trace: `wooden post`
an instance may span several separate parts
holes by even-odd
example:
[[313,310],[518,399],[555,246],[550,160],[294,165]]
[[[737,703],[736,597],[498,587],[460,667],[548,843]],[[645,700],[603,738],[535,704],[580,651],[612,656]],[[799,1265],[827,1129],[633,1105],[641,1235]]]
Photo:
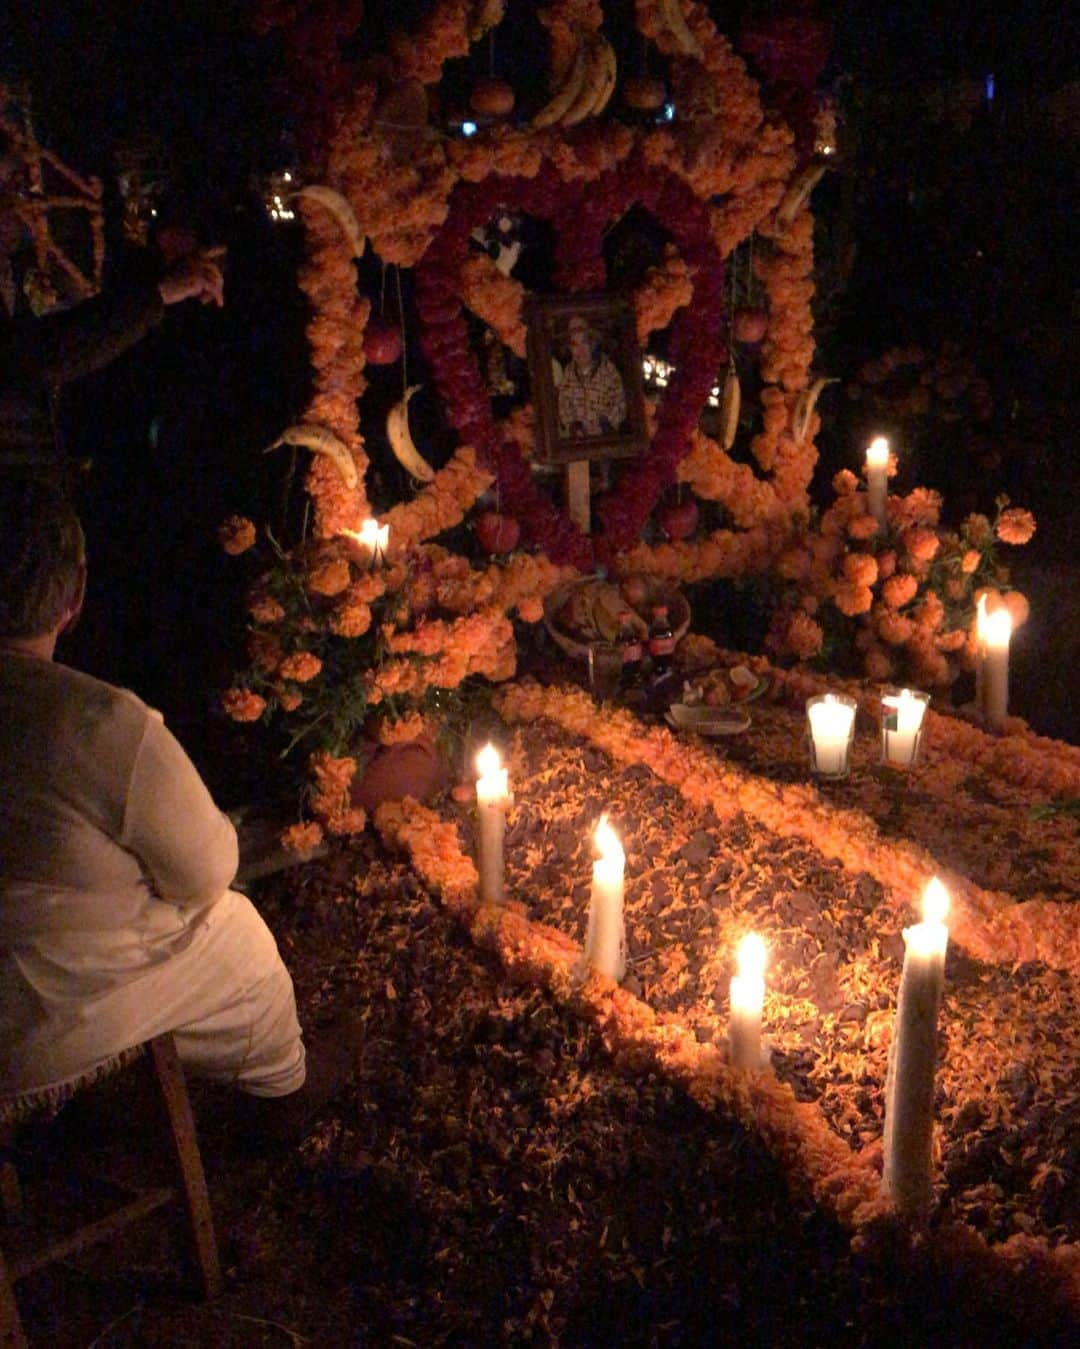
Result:
[[591,531],[590,480],[590,460],[576,460],[565,464],[565,479],[567,510],[572,521],[585,535],[589,535]]

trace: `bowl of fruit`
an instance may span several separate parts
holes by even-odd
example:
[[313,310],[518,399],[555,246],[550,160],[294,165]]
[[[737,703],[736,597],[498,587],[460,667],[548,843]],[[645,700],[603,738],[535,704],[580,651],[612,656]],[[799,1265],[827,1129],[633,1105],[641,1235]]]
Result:
[[768,686],[767,678],[758,676],[744,664],[728,668],[713,669],[684,682],[681,698],[670,705],[665,718],[675,728],[709,736],[737,734],[750,726],[750,714],[743,705],[760,696]]
[[647,642],[655,609],[666,606],[668,623],[676,641],[682,638],[689,629],[691,616],[688,601],[675,585],[657,578],[634,576],[618,581],[592,576],[561,584],[547,596],[544,606],[544,625],[559,648],[574,659],[587,660],[590,643],[601,641],[616,642],[629,632],[642,643]]

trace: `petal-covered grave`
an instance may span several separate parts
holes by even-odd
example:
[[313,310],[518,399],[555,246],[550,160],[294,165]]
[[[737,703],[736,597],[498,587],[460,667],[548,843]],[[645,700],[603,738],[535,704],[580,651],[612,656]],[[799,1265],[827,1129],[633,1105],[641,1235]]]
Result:
[[[937,492],[888,493],[896,452],[878,448],[859,475],[839,472],[823,509],[811,507],[825,373],[814,370],[812,192],[834,150],[830,112],[813,94],[827,56],[827,33],[808,15],[746,27],[735,46],[692,1],[636,0],[633,33],[620,33],[598,0],[520,6],[500,0],[436,0],[411,33],[398,32],[351,65],[341,55],[360,22],[356,6],[267,4],[266,27],[280,31],[303,92],[310,153],[294,202],[303,221],[313,390],[274,452],[304,454],[310,510],[290,540],[272,534],[252,575],[246,667],[223,701],[235,720],[269,722],[309,758],[308,814],[285,834],[298,852],[375,823],[485,946],[600,1024],[614,1051],[674,1075],[699,1103],[736,1113],[869,1251],[896,1230],[930,1230],[956,1261],[1080,1303],[1075,1036],[1080,948],[1074,908],[1080,750],[1039,736],[1007,712],[1007,635],[1028,613],[997,553],[1032,536],[1032,516],[999,497],[996,513],[945,526]],[[738,734],[710,740],[666,723],[657,698],[591,699],[574,648],[618,636],[602,625],[550,640],[551,597],[598,573],[633,601],[635,583],[685,590],[692,618],[674,656],[676,686],[741,666],[760,692]],[[536,304],[624,302],[644,359],[643,436],[634,453],[553,453],[536,347]],[[394,788],[366,795],[360,781],[379,755],[432,746],[465,698],[483,701],[510,785],[476,810],[475,771],[459,754],[421,779],[428,805]],[[750,930],[765,938],[760,1064],[734,1066],[729,1048],[736,945]],[[706,602],[710,584],[769,578],[762,655],[729,651]],[[592,835],[604,812],[618,831],[622,858],[614,965],[593,959],[603,943]],[[806,701],[824,694],[855,714],[842,772],[810,774]],[[917,754],[883,762],[880,717],[892,683],[931,693]],[[923,1092],[930,1203],[912,1203],[896,1171],[922,1125],[907,1095]],[[950,893],[938,949],[918,953],[919,899],[936,876]],[[497,78],[501,57],[546,42],[549,88]],[[249,554],[261,531],[236,516],[221,531],[228,552]],[[975,670],[977,709],[960,716],[946,690]],[[847,651],[848,668],[827,676],[822,651]],[[889,1118],[913,1121],[888,1142]]]

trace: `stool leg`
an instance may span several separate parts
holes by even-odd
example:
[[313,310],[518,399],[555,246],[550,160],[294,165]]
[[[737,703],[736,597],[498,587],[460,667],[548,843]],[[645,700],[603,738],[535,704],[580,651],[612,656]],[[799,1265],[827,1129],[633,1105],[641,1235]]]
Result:
[[211,1299],[222,1293],[223,1283],[205,1176],[197,1140],[188,1092],[172,1035],[165,1034],[148,1041],[147,1048],[168,1118],[180,1177],[183,1188],[194,1252],[204,1296]]
[[0,1251],[0,1346],[4,1349],[28,1349],[28,1344],[19,1315],[14,1292],[14,1286],[10,1278],[6,1261]]

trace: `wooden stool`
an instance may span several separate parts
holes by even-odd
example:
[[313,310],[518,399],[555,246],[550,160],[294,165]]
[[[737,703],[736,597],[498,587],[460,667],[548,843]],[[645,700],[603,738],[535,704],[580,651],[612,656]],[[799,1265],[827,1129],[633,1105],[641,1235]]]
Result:
[[[191,1245],[203,1296],[213,1298],[222,1291],[222,1278],[206,1183],[186,1084],[171,1033],[163,1034],[127,1053],[110,1065],[111,1072],[134,1060],[147,1066],[162,1101],[169,1127],[171,1166],[178,1184],[139,1192],[130,1202],[31,1253],[8,1259],[0,1248],[0,1346],[27,1346],[20,1318],[13,1288],[18,1280],[76,1252],[106,1240],[183,1193]],[[21,1209],[21,1196],[15,1168],[6,1139],[0,1155],[0,1198],[8,1213]],[[41,1109],[40,1098],[33,1092],[3,1103],[3,1124],[11,1133],[17,1123]],[[69,1096],[104,1075],[100,1069],[70,1085]]]

